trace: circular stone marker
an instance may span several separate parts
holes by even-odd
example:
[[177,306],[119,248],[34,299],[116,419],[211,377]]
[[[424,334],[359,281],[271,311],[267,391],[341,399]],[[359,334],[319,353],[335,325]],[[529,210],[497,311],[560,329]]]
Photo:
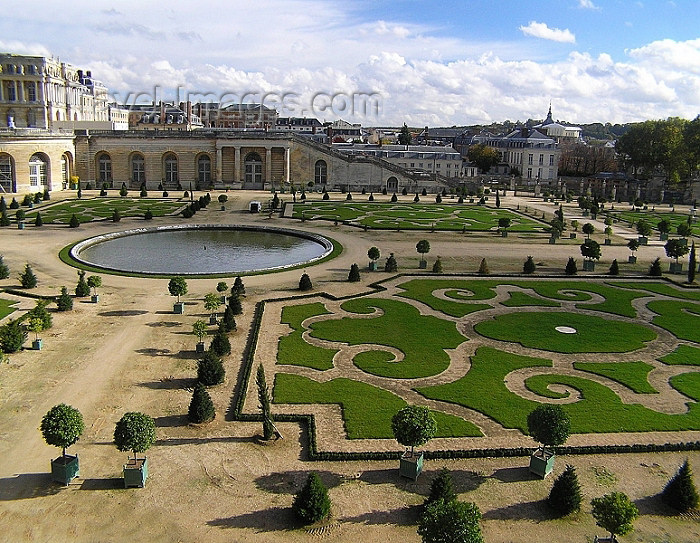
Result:
[[567,326],[558,326],[554,328],[557,331],[564,334],[573,334],[577,333],[577,329]]

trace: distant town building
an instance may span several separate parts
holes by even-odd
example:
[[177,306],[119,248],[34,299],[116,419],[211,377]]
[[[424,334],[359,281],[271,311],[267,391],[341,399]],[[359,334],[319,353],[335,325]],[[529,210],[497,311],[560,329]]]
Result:
[[155,129],[168,130],[183,130],[187,131],[202,128],[203,124],[197,115],[193,114],[192,109],[192,104],[189,102],[183,102],[178,105],[168,103],[162,102],[147,104],[136,104],[129,106],[128,110],[129,128],[133,130],[151,130]]
[[350,143],[357,142],[361,142],[365,141],[368,135],[362,128],[360,123],[354,124],[340,119],[335,121],[324,123],[324,126],[331,143],[341,143],[346,142]]
[[554,121],[552,117],[552,110],[550,104],[547,117],[543,123],[534,126],[534,128],[552,138],[558,143],[562,143],[566,141],[573,142],[578,141],[581,137],[582,128],[577,126],[564,125]]
[[277,124],[278,112],[274,109],[262,104],[252,103],[221,104],[217,103],[203,103],[199,102],[192,105],[193,112],[202,122],[205,127],[247,130],[273,130]]

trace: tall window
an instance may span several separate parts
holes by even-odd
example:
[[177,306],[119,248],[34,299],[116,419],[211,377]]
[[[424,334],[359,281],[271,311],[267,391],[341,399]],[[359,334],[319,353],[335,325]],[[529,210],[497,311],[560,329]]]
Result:
[[34,82],[28,82],[26,85],[26,99],[31,102],[37,101],[36,100],[36,86]]
[[141,184],[146,182],[145,171],[144,157],[139,154],[133,154],[131,162],[131,174],[133,182]]
[[6,99],[9,101],[16,101],[16,90],[15,83],[12,81],[8,81],[6,84]]
[[101,153],[98,158],[98,178],[101,183],[111,183],[112,179],[112,166],[111,157],[106,153]]
[[549,155],[549,166],[553,166],[554,164],[554,155]]
[[544,162],[543,163],[544,157],[543,153],[542,155],[541,153],[539,156],[539,165],[542,166]]
[[315,184],[325,185],[327,182],[327,163],[322,160],[318,160],[315,164]]
[[29,163],[29,172],[30,186],[47,186],[47,161],[43,156],[37,153],[31,156]]
[[178,172],[178,161],[176,155],[170,153],[165,156],[164,161],[165,178],[165,182],[170,185],[177,185],[179,181]]
[[529,154],[528,157],[528,165],[532,165],[533,163],[533,154]]
[[68,165],[69,163],[65,154],[61,158],[61,177],[64,190],[69,186],[69,169]]
[[207,155],[202,155],[198,159],[197,164],[198,178],[198,182],[203,186],[208,186],[211,182],[211,158]]
[[10,155],[6,154],[0,154],[0,185],[4,192],[14,192],[13,187],[13,180],[12,161]]
[[262,161],[260,157],[257,153],[249,153],[245,159],[245,184],[252,184],[262,183]]

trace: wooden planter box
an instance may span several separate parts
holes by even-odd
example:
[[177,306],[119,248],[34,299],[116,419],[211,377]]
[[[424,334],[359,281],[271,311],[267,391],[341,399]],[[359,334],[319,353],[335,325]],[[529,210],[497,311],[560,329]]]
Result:
[[583,263],[583,271],[595,271],[595,262],[590,260],[584,260]]
[[138,487],[143,488],[148,477],[148,466],[147,457],[135,461],[130,457],[126,465],[124,463],[123,470],[124,482],[125,488],[134,487]]
[[577,237],[577,233],[573,232],[569,234],[570,239],[576,239]]
[[638,237],[639,244],[642,245],[646,246],[648,243],[648,238],[643,236],[639,236],[641,237]]
[[176,314],[184,314],[184,302],[178,302],[180,303],[175,303],[173,307],[173,312]]
[[43,339],[39,338],[32,341],[32,348],[35,350],[41,350],[43,345]]
[[205,343],[203,342],[198,342],[196,345],[196,353],[204,353],[205,351]]
[[677,274],[682,274],[683,272],[683,263],[679,262],[680,263],[671,262],[670,265],[670,273]]
[[531,456],[530,459],[529,471],[534,474],[544,479],[553,471],[555,455],[552,451],[547,450],[540,446]]
[[611,239],[607,238],[604,240],[604,244],[608,246],[612,245],[611,244]]
[[99,295],[92,295],[91,298],[92,303],[99,303]]
[[420,261],[419,262],[419,269],[426,269],[427,267],[427,261],[422,260]]
[[24,222],[19,222],[17,226],[18,228],[18,229],[22,230],[26,227],[25,226]]
[[667,241],[668,239],[668,233],[661,233],[659,236],[659,240],[662,241]]
[[378,269],[378,263],[375,261],[370,261],[368,267],[369,270],[372,271],[377,271]]
[[556,242],[556,238],[554,237],[550,237],[549,240],[549,244],[555,244]]
[[630,255],[629,257],[628,255],[628,263],[630,263],[635,264],[637,261],[637,257],[635,256]]
[[220,295],[220,300],[222,303],[222,304],[226,305],[227,301],[227,297],[226,295],[222,295],[221,297]]
[[209,324],[212,325],[216,325],[218,321],[216,316],[210,316],[209,320]]
[[508,232],[506,230],[502,230],[504,231],[501,231],[501,236],[505,238],[506,237],[508,237]]
[[66,455],[65,457],[61,456],[51,461],[51,472],[53,481],[58,482],[64,485],[68,485],[71,481],[73,479],[79,475],[79,460],[77,455]]
[[582,216],[585,217],[589,217],[589,212],[588,210],[584,210],[582,213]]
[[416,480],[422,471],[423,467],[423,453],[415,453],[411,455],[410,451],[405,451],[400,460],[400,476]]

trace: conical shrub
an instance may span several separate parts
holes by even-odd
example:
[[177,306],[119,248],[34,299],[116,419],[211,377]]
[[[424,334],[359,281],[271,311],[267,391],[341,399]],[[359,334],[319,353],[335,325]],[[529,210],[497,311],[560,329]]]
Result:
[[681,466],[676,474],[667,484],[662,493],[662,498],[665,503],[681,512],[685,512],[698,507],[699,496],[692,479],[692,472],[687,459]]
[[582,500],[581,489],[575,469],[572,465],[567,465],[565,471],[555,480],[547,500],[550,507],[557,513],[562,516],[567,515],[579,510]]
[[327,489],[316,472],[313,472],[309,474],[306,484],[295,496],[292,507],[293,511],[298,518],[306,524],[317,522],[329,516],[330,512],[331,504]]
[[208,422],[214,419],[215,415],[214,405],[208,392],[202,383],[197,383],[194,389],[188,412],[188,418],[191,423],[201,423]]
[[424,507],[439,500],[443,500],[447,502],[457,499],[457,496],[453,488],[452,476],[447,468],[443,468],[431,483],[430,493],[424,502]]

